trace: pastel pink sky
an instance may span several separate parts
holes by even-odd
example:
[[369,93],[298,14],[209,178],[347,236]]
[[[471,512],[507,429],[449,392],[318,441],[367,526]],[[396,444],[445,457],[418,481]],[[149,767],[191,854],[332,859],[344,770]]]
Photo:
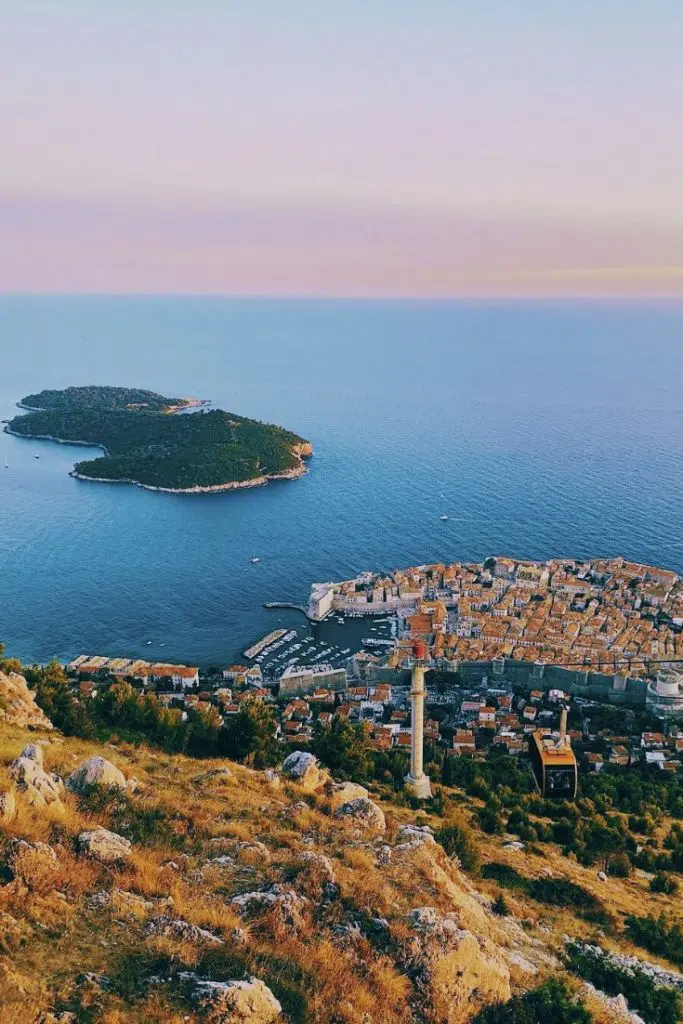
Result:
[[173,292],[322,295],[683,295],[683,5],[677,0],[577,0],[566,6],[543,0],[423,0],[419,5],[402,0],[193,0],[120,0],[115,5],[82,0],[3,0],[0,36],[0,292]]

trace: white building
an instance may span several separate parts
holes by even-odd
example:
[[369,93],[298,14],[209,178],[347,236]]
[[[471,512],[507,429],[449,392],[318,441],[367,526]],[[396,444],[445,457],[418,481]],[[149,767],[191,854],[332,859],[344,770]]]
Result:
[[338,691],[346,688],[346,669],[335,669],[328,663],[307,666],[291,666],[286,669],[280,678],[280,698],[311,693],[322,688]]
[[656,681],[648,683],[646,698],[646,706],[655,716],[663,718],[679,716],[683,717],[683,674],[670,668],[664,668],[658,672]]

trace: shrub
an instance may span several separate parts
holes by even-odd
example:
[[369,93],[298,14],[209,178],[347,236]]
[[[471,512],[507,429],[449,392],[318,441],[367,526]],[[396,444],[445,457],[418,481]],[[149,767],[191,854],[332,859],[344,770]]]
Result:
[[503,822],[499,812],[495,806],[488,804],[477,812],[478,821],[480,826],[483,831],[489,834],[502,834],[504,830],[503,826]]
[[474,831],[464,821],[453,819],[435,832],[435,838],[445,850],[449,857],[457,856],[463,868],[473,874],[478,872],[480,864],[480,854]]
[[615,877],[626,878],[630,876],[631,870],[631,863],[627,853],[617,853],[610,859],[608,867],[609,874]]
[[631,915],[626,918],[626,925],[629,936],[634,942],[651,952],[667,958],[679,966],[683,966],[683,928],[679,922],[670,923],[664,915],[657,918],[647,916],[641,917]]
[[678,890],[678,882],[663,872],[658,872],[650,882],[650,890],[653,892],[662,893],[668,895],[675,895]]
[[630,1006],[638,1012],[647,1024],[678,1024],[678,999],[674,990],[656,986],[650,977],[635,967],[623,968],[601,949],[572,941],[567,948],[567,965],[571,971],[610,995],[623,994]]
[[567,879],[557,878],[546,878],[530,879],[518,873],[513,867],[493,861],[482,868],[482,877],[494,880],[502,886],[516,890],[529,896],[537,901],[553,906],[570,908],[578,915],[594,923],[609,924],[611,919],[602,902],[586,890]]
[[510,909],[503,895],[501,893],[493,903],[492,908],[494,913],[500,916],[508,916],[510,913]]
[[505,1003],[498,1003],[485,1008],[473,1018],[472,1024],[536,1024],[540,1022],[556,1024],[591,1024],[591,1015],[583,1004],[573,996],[563,981],[559,979],[550,979],[538,987]]

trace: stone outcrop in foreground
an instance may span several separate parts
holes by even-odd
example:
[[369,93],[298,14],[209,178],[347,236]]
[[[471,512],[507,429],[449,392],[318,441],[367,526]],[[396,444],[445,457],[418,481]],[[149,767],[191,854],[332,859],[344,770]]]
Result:
[[43,748],[36,744],[27,744],[19,756],[12,762],[9,772],[11,780],[15,783],[17,791],[24,796],[29,806],[42,807],[61,802],[64,795],[64,783],[58,775],[46,772],[43,766]]
[[336,817],[346,819],[362,830],[384,832],[386,828],[385,816],[379,805],[366,798],[357,798],[342,804],[336,812]]
[[306,792],[313,792],[327,782],[329,777],[326,770],[321,768],[317,759],[312,753],[300,751],[293,751],[285,760],[282,765],[282,775],[290,781],[295,782]]
[[184,972],[180,976],[183,986],[191,992],[193,998],[200,1006],[202,1013],[211,1024],[270,1024],[278,1018],[282,1012],[282,1006],[262,980],[254,977],[244,980],[221,982],[199,979],[194,973]]
[[88,855],[103,864],[111,865],[123,862],[129,857],[132,851],[132,846],[129,840],[102,827],[80,833],[78,837],[78,844],[80,851]]
[[68,776],[66,783],[67,788],[71,791],[78,794],[83,793],[89,786],[96,785],[106,789],[116,788],[125,791],[127,787],[126,779],[122,772],[112,763],[100,756],[96,756],[89,759],[79,768]]
[[0,670],[0,721],[21,728],[41,730],[52,730],[53,726],[51,722],[35,702],[35,696],[29,688],[23,676],[13,672],[6,674]]

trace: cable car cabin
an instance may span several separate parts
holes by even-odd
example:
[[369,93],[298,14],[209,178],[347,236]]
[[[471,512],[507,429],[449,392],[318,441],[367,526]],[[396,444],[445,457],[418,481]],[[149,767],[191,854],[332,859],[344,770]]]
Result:
[[538,789],[543,797],[550,798],[572,800],[576,798],[578,781],[577,762],[568,737],[549,734],[542,731],[532,733],[529,742],[529,747],[532,769]]

